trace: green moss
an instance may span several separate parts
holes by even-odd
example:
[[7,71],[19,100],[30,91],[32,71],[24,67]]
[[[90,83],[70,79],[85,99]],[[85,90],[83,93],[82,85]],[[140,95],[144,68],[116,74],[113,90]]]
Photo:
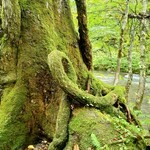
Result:
[[26,10],[28,7],[27,0],[19,0],[19,4],[21,8],[21,10]]
[[67,99],[67,95],[63,93],[64,96],[63,97],[61,100],[59,109],[56,122],[56,128],[55,135],[52,142],[51,142],[49,146],[49,150],[58,150],[63,149],[63,148],[66,143],[68,136],[68,126],[70,115],[70,103]]
[[[27,132],[26,126],[24,122],[26,120],[24,120],[23,107],[27,95],[27,91],[26,87],[22,84],[19,84],[19,83],[13,87],[6,88],[3,93],[2,99],[1,99],[0,118],[0,148],[1,150],[6,149],[6,150],[9,149],[14,150],[17,148],[19,148],[26,139],[26,136],[25,136]],[[15,138],[15,142],[14,140]]]
[[[99,142],[104,146],[109,143],[110,148],[115,149],[122,146],[131,148],[136,146],[135,145],[139,145],[139,149],[145,146],[142,138],[139,140],[137,140],[140,135],[138,130],[138,135],[136,131],[130,132],[129,136],[125,137],[125,139],[122,138],[125,132],[120,134],[114,125],[115,120],[111,119],[110,115],[103,114],[99,111],[94,109],[82,109],[78,112],[74,112],[76,113],[71,122],[70,125],[71,130],[69,132],[71,137],[70,138],[66,149],[72,149],[74,145],[79,143],[81,150],[87,149],[92,146],[92,140],[88,138],[91,137],[91,134],[95,134],[100,140]],[[121,104],[126,104],[124,97],[123,99],[124,93],[124,88],[119,86],[114,87],[103,84],[100,82],[97,83],[98,86],[94,88],[100,88],[100,92],[106,88],[107,89],[105,97],[102,95],[98,96],[94,96],[79,88],[74,79],[76,79],[76,75],[73,69],[72,63],[70,62],[68,58],[63,52],[58,51],[54,51],[49,54],[48,59],[48,64],[52,75],[64,92],[74,99],[84,104],[88,104],[90,106],[95,107],[107,113],[111,114],[111,116],[123,116],[123,120],[127,125],[125,128],[123,123],[120,123],[121,130],[126,129],[127,131],[130,124],[126,123],[126,117],[123,113],[112,106],[117,100]],[[136,139],[139,143],[133,144]],[[114,142],[116,138],[117,139],[117,143]],[[130,127],[129,131],[132,131]],[[125,141],[126,138],[128,142]],[[57,147],[54,146],[53,149]]]
[[93,95],[99,96],[103,96],[107,94],[114,89],[114,86],[112,86],[108,84],[107,84],[102,81],[98,79],[90,72],[89,73],[89,77],[92,81],[91,82],[91,91]]
[[[49,137],[53,137],[55,130],[56,117],[58,112],[57,108],[52,107],[58,107],[62,92],[56,90],[58,86],[55,82],[50,79],[51,83],[47,83],[48,87],[47,89],[48,93],[46,96],[44,92],[45,84],[41,90],[41,84],[37,84],[37,82],[44,83],[48,79],[43,79],[43,73],[40,78],[37,78],[37,75],[41,73],[43,70],[47,70],[45,74],[49,74],[49,71],[47,67],[47,57],[48,53],[56,49],[65,52],[69,55],[74,58],[72,61],[75,66],[76,63],[76,70],[82,70],[82,65],[77,63],[80,58],[79,49],[72,44],[77,44],[77,40],[71,23],[70,16],[68,12],[68,9],[63,2],[62,11],[59,15],[58,10],[57,1],[46,0],[38,1],[34,0],[30,1],[23,0],[19,0],[19,6],[17,0],[13,1],[10,1],[16,6],[13,6],[14,16],[17,12],[20,7],[21,9],[21,34],[18,42],[13,45],[8,44],[9,42],[7,38],[6,48],[2,50],[4,55],[4,51],[8,49],[8,52],[11,48],[15,53],[15,57],[11,57],[13,61],[8,61],[7,66],[9,66],[6,73],[8,73],[11,69],[14,70],[15,65],[15,72],[17,69],[17,77],[16,84],[12,83],[11,82],[12,86],[8,91],[5,86],[4,89],[0,111],[0,149],[10,149],[8,150],[18,149],[22,144],[27,142],[26,138],[28,131],[32,127],[25,125],[28,123],[28,119],[33,115],[30,108],[23,109],[24,105],[28,108],[28,103],[25,101],[29,98],[32,101],[32,95],[39,93],[38,100],[33,96],[42,105],[44,110],[39,110],[35,115],[38,121],[38,125],[41,125],[44,130]],[[14,35],[18,36],[19,32],[19,13],[14,19],[16,26],[12,21],[12,26],[8,29],[11,30],[12,36]],[[38,104],[33,104],[32,106],[29,104],[29,107],[33,107],[33,112],[40,108]],[[28,82],[27,88],[23,83],[18,82],[18,78]],[[4,22],[6,18],[6,13],[3,8],[3,20]],[[51,95],[51,88],[54,92],[58,92],[58,97],[57,94]],[[50,102],[44,103],[47,99],[45,98],[47,95]],[[29,95],[26,93],[28,92],[26,88],[30,90]],[[6,62],[1,63],[6,67]],[[74,81],[76,82],[77,78],[75,75]],[[71,79],[71,72],[67,74],[69,75]],[[35,123],[32,119],[29,122]],[[13,46],[17,46],[17,51]],[[7,87],[11,84],[7,82]],[[11,64],[15,64],[13,68]],[[26,111],[27,115],[23,115]],[[17,58],[17,61],[13,60]],[[30,137],[27,137],[30,141]],[[11,13],[9,11],[7,14]],[[17,27],[17,30],[14,28]],[[2,2],[6,2],[5,0]],[[5,25],[3,22],[3,26]]]
[[[104,105],[110,106],[115,102],[110,100],[113,95],[119,92],[120,98],[122,95],[122,91],[96,81],[93,77],[92,88],[96,91],[95,94],[99,96],[94,96],[84,91],[86,86],[87,77],[89,76],[86,67],[83,63],[78,47],[77,38],[72,25],[69,13],[69,9],[67,5],[67,1],[62,1],[62,9],[60,14],[59,10],[58,1],[46,0],[39,0],[41,1],[33,0],[29,1],[23,0],[19,0],[22,9],[21,28],[21,33],[17,48],[19,52],[17,55],[18,60],[16,61],[11,61],[6,65],[11,66],[12,62],[16,62],[17,66],[17,80],[15,85],[11,83],[11,87],[4,89],[0,110],[0,149],[5,150],[18,150],[25,143],[29,143],[26,141],[33,141],[27,135],[30,129],[37,130],[35,123],[40,126],[48,137],[52,138],[54,135],[56,118],[58,111],[58,106],[62,99],[62,93],[66,93],[72,98],[77,100],[85,104],[91,104],[96,107],[100,108]],[[83,139],[83,147],[91,146],[87,143],[91,143],[90,134],[94,132],[98,138],[97,132],[99,127],[103,129],[108,129],[103,127],[103,120],[105,126],[107,122],[111,128],[110,122],[105,115],[100,114],[98,110],[93,109],[90,113],[90,108],[86,116],[83,110],[80,120],[73,118],[75,121],[72,129],[70,125],[70,139],[74,139],[73,133],[76,124],[79,128],[82,136],[84,132],[87,133],[89,139]],[[50,71],[54,78],[50,78],[50,77],[47,65],[47,56],[51,51],[53,54],[49,61],[53,64]],[[99,117],[103,116],[106,119],[100,119],[102,125],[97,124],[97,112]],[[104,90],[106,94],[110,92],[109,96],[102,98],[100,97],[103,90]],[[13,35],[19,36],[19,29],[15,30],[12,30]],[[16,23],[20,26],[19,22],[19,13],[14,20],[16,19]],[[37,102],[29,105],[28,98]],[[10,49],[14,50],[13,46],[8,44],[11,41],[8,41],[7,46]],[[60,108],[60,112],[63,111],[65,117],[65,110],[61,104]],[[46,70],[47,78],[43,78],[43,70]],[[19,80],[28,81],[28,85],[26,85]],[[62,128],[61,125],[59,131],[55,135],[59,135]],[[37,132],[33,131],[34,137],[38,136]],[[12,67],[8,67],[8,71],[15,69]],[[85,118],[87,118],[91,115],[91,119],[86,121]],[[16,12],[20,8],[17,4]],[[85,130],[84,122],[88,128]],[[95,111],[94,118],[92,111]],[[38,78],[36,77],[40,74],[42,75]],[[61,118],[57,118],[61,120],[66,121]],[[63,122],[63,126],[67,126]],[[77,137],[81,137],[77,133]],[[73,140],[69,140],[70,144]],[[45,91],[48,93],[46,96]],[[16,28],[10,28],[11,30]],[[87,131],[91,131],[88,134]],[[5,86],[10,86],[9,84]],[[81,133],[83,129],[83,133]],[[3,16],[4,18],[4,11]]]
[[10,72],[10,73],[6,75],[2,75],[1,73],[0,77],[1,75],[0,82],[1,85],[6,84],[14,83],[16,80],[16,74],[14,72]]
[[[117,118],[111,119],[113,118],[106,114],[102,114],[99,110],[86,108],[82,109],[75,109],[73,113],[74,115],[69,125],[69,141],[65,149],[66,150],[72,149],[75,144],[78,144],[80,149],[83,150],[87,149],[90,147],[94,147],[92,142],[91,135],[92,134],[94,134],[102,147],[103,147],[107,144],[110,150],[113,150],[121,148],[119,147],[136,150],[144,149],[145,145],[144,141],[136,142],[137,134],[141,135],[141,130],[132,131],[132,134],[130,129],[132,125],[127,123],[125,120],[121,121],[119,121],[119,127],[115,124]],[[127,126],[124,125],[125,122]],[[126,132],[130,132],[129,134]],[[124,140],[123,138],[124,135]]]
[[18,0],[12,0],[8,1],[2,0],[2,27],[6,32],[8,35],[9,39],[14,41],[19,39],[20,34],[21,18],[21,14],[20,7],[18,3]]
[[[110,92],[105,96],[97,97],[99,96],[94,96],[79,88],[77,84],[75,82],[77,77],[74,71],[72,64],[69,60],[67,56],[62,52],[58,51],[54,51],[50,53],[48,57],[48,63],[51,73],[56,81],[58,82],[61,88],[73,98],[80,102],[84,104],[89,104],[87,105],[93,106],[102,110],[105,110],[105,108],[110,106],[110,107],[118,100],[120,100],[121,103],[124,91],[120,88],[116,87]],[[62,65],[66,65],[61,61],[64,59],[66,59],[67,63],[67,68]],[[64,70],[67,69],[67,70],[68,71]],[[101,85],[100,82],[99,84]],[[58,67],[59,65],[59,69]]]
[[[77,77],[75,71],[71,62],[67,56],[66,57],[65,53],[55,50],[56,51],[53,51],[49,54],[48,59],[48,64],[50,68],[50,70],[55,78],[57,78],[58,81],[61,82],[60,80],[63,80],[63,82],[67,82],[65,80],[66,74],[69,79],[70,80],[74,83],[78,82],[77,81]],[[61,75],[58,75],[59,74]]]

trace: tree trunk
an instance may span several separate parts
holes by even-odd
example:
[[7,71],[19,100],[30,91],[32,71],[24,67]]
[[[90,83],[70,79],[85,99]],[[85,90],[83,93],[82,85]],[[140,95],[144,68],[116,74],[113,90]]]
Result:
[[130,35],[131,33],[130,40],[130,46],[128,52],[128,79],[126,85],[126,97],[125,95],[126,99],[127,100],[128,100],[130,87],[132,82],[133,75],[132,70],[132,53],[134,41],[135,36],[135,32],[134,21],[132,21],[131,27],[131,31]]
[[[141,109],[141,106],[143,99],[145,87],[146,77],[146,71],[145,56],[146,39],[146,32],[147,20],[143,18],[141,21],[141,29],[140,44],[140,76],[138,89],[137,93],[136,104],[135,108],[139,110]],[[147,1],[145,0],[143,0],[143,14],[146,14],[147,6]]]
[[92,51],[91,44],[89,38],[87,24],[87,20],[86,5],[86,1],[84,0],[75,0],[76,2],[78,17],[76,18],[78,18],[79,34],[80,37],[79,42],[80,49],[82,56],[84,62],[89,70],[92,70]]
[[60,102],[64,92],[60,88],[57,83],[53,78],[49,70],[47,63],[47,57],[50,52],[56,49],[62,51],[68,55],[77,71],[80,76],[78,82],[83,78],[81,87],[85,86],[86,73],[83,77],[81,71],[87,69],[81,58],[76,33],[75,33],[70,12],[68,1],[63,1],[57,0],[53,1],[49,0],[36,1],[34,0],[30,1],[6,0],[2,0],[2,25],[5,35],[2,37],[0,65],[0,83],[3,87],[1,99],[0,114],[0,149],[16,149],[26,144],[31,143],[42,138],[47,138],[50,140],[54,136],[56,120]]
[[120,69],[121,65],[121,61],[123,48],[123,41],[125,28],[128,20],[128,15],[129,11],[128,13],[129,9],[129,0],[126,0],[126,8],[124,17],[121,29],[120,38],[119,47],[117,59],[117,66],[115,75],[114,84],[114,85],[118,85],[117,84],[119,81]]
[[[89,139],[93,131],[95,134],[107,129],[108,133],[106,140],[102,141],[102,144],[107,144],[108,138],[110,134],[112,139],[119,136],[123,133],[116,131],[117,127],[113,125],[118,120],[112,119],[116,116],[122,116],[129,131],[131,130],[133,136],[125,137],[129,139],[140,141],[140,144],[133,145],[132,142],[128,143],[129,146],[145,146],[140,134],[136,133],[128,127],[135,126],[127,122],[132,122],[137,125],[137,121],[133,114],[129,115],[129,111],[125,103],[124,94],[124,89],[121,87],[115,87],[105,84],[94,77],[89,71],[82,58],[78,44],[78,38],[74,30],[70,10],[69,2],[66,0],[41,0],[37,1],[19,0],[2,0],[2,26],[4,34],[1,40],[0,63],[0,84],[2,88],[0,110],[0,150],[22,150],[30,144],[36,144],[45,139],[50,143],[49,150],[72,149],[75,144],[80,144],[81,150],[83,150],[93,146]],[[91,80],[90,93],[86,92],[86,86],[89,76]],[[76,131],[76,126],[81,124],[83,125],[89,124],[86,129],[84,125],[80,131]],[[80,114],[83,114],[87,120],[82,119]],[[92,106],[100,110],[91,109]],[[114,147],[114,144],[110,143],[110,147]],[[117,125],[121,128],[121,122]],[[92,128],[91,123],[96,125]],[[105,112],[103,115],[99,110]],[[98,124],[93,121],[96,121],[99,119]],[[111,124],[108,129],[107,124]],[[104,133],[102,139],[106,138],[105,137]],[[102,124],[104,128],[100,128]],[[88,130],[89,126],[92,130]],[[108,113],[111,115],[104,115]],[[120,143],[123,145],[124,141]],[[71,108],[73,109],[71,113]]]

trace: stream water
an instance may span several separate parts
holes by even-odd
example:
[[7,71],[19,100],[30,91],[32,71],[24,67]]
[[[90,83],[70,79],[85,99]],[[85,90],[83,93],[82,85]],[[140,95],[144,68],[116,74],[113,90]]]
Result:
[[[141,108],[142,113],[143,114],[139,115],[141,120],[144,122],[144,126],[148,129],[150,130],[150,77],[149,75],[146,79],[146,85],[144,95],[143,102]],[[139,79],[139,75],[135,74],[133,75],[133,79],[129,94],[129,106],[132,107],[135,105],[136,97],[136,93],[138,89]],[[113,84],[115,74],[113,73],[104,72],[100,71],[94,71],[95,76],[99,79],[105,82],[105,83],[112,84]],[[129,75],[121,73],[123,74],[120,75],[120,79],[118,85],[122,85],[125,86],[128,78],[128,76]]]

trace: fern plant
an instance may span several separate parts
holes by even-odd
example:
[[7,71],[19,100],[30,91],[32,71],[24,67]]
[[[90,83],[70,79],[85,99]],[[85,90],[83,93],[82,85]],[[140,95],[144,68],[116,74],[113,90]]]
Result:
[[93,133],[92,132],[91,137],[92,144],[96,149],[97,150],[102,150],[102,147],[95,134]]

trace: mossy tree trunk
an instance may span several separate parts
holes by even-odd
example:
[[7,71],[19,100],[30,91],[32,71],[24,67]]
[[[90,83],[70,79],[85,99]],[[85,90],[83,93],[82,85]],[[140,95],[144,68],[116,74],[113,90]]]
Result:
[[[127,108],[124,104],[124,100],[123,96],[124,92],[121,87],[115,87],[107,85],[96,79],[92,76],[84,62],[78,44],[78,38],[75,33],[72,21],[70,9],[68,0],[31,0],[2,0],[2,23],[3,35],[1,39],[0,60],[0,85],[2,89],[0,96],[0,150],[14,150],[23,149],[29,144],[34,144],[43,139],[47,139],[49,142],[53,141],[49,148],[50,150],[55,149],[64,149],[68,136],[68,127],[70,115],[70,105],[76,107],[80,107],[87,104],[109,113],[113,115],[127,113]],[[89,75],[92,80],[90,88],[90,93],[85,92],[86,86]],[[66,146],[71,150],[71,140],[68,141],[70,146]],[[121,113],[117,108],[125,108]],[[128,118],[125,114],[124,116],[126,121]],[[74,99],[79,102],[75,104]],[[50,55],[47,62],[48,53]]]
[[[2,0],[2,27],[4,34],[1,39],[0,62],[0,84],[2,87],[2,92],[0,110],[0,149],[15,149],[33,142],[39,138],[44,138],[52,139],[55,132],[55,127],[59,104],[62,98],[63,92],[58,85],[58,84],[53,78],[49,70],[47,63],[47,57],[50,52],[57,49],[57,50],[62,51],[67,54],[72,61],[79,75],[81,71],[87,69],[81,58],[76,33],[75,33],[70,12],[68,1],[64,0],[63,1],[57,0],[53,1],[47,0],[38,1],[34,0],[30,1],[26,0]],[[86,78],[86,73],[84,77],[82,75],[78,78]],[[83,79],[82,85],[85,84]]]

